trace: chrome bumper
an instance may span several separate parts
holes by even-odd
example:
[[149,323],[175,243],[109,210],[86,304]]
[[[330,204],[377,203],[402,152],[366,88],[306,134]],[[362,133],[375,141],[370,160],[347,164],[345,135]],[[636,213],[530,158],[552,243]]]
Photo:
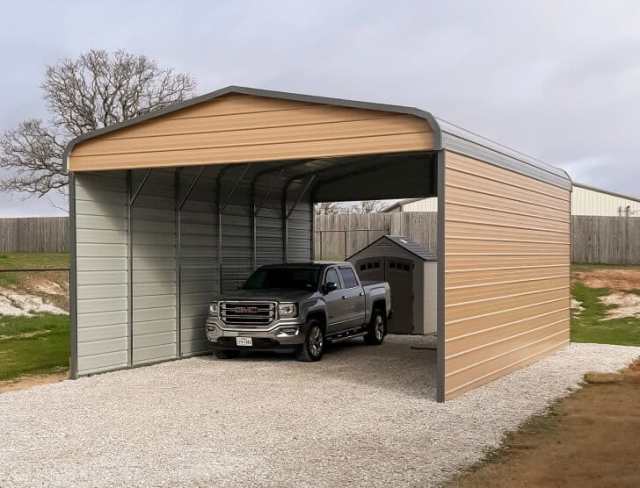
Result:
[[[244,337],[251,337],[258,340],[263,340],[262,343],[270,342],[274,348],[296,346],[303,343],[305,335],[304,323],[299,322],[295,319],[285,319],[273,321],[267,328],[246,329],[232,328],[225,324],[217,317],[208,317],[206,325],[206,334],[208,341],[215,345],[222,347],[227,347],[228,342],[225,338]],[[242,347],[243,350],[251,350],[251,347]],[[261,349],[269,349],[272,347],[261,347]]]

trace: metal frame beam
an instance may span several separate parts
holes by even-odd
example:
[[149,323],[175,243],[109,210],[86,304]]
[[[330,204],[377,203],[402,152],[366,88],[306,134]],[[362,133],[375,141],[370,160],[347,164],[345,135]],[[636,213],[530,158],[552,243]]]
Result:
[[127,232],[128,254],[128,317],[127,321],[129,342],[128,346],[128,366],[133,366],[133,357],[134,347],[133,340],[134,334],[133,313],[134,301],[133,272],[133,209],[137,200],[149,178],[153,170],[147,169],[141,181],[135,189],[133,187],[133,175],[132,170],[127,170]]
[[[288,221],[291,215],[296,208],[310,189],[317,176],[317,172],[316,172],[305,175],[294,176],[288,179],[283,189],[281,200],[282,222],[282,254],[284,263],[288,262],[288,238],[289,230]],[[291,209],[287,209],[288,195],[292,182],[306,178],[307,180],[297,197]]]
[[218,292],[222,294],[222,281],[223,275],[222,270],[223,248],[223,213],[221,193],[222,189],[222,179],[224,175],[233,165],[225,165],[220,170],[216,176],[216,190],[215,190],[217,226],[217,247],[216,251],[218,264]]

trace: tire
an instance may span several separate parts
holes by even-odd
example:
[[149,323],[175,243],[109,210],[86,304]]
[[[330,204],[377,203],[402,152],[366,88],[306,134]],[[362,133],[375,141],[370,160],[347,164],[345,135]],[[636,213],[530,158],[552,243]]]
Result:
[[308,322],[306,335],[304,343],[300,346],[296,352],[296,359],[303,362],[312,362],[319,361],[322,357],[324,350],[325,341],[324,334],[320,323],[316,320],[313,319]]
[[239,351],[233,350],[219,350],[214,352],[217,359],[233,359],[238,357],[240,353]]
[[367,333],[364,337],[364,342],[369,345],[380,345],[383,343],[386,332],[386,319],[383,310],[377,307],[373,312],[370,323],[368,327]]

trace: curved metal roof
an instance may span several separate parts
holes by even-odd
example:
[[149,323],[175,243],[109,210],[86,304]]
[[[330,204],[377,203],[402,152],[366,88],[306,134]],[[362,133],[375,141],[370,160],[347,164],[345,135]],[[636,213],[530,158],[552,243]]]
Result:
[[434,150],[446,149],[462,153],[487,162],[567,189],[571,189],[571,179],[564,170],[554,167],[445,121],[434,117],[430,112],[414,107],[367,102],[301,94],[236,86],[230,86],[169,106],[163,109],[153,111],[117,124],[90,132],[72,140],[66,148],[63,157],[63,165],[67,168],[68,157],[76,145],[87,140],[175,112],[197,104],[204,103],[229,94],[242,94],[261,97],[330,105],[413,115],[424,120],[434,133]]

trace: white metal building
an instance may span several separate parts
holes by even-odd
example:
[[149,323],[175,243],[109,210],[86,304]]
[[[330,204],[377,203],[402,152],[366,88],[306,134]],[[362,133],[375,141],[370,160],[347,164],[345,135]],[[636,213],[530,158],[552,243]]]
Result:
[[[640,217],[640,198],[620,194],[574,182],[571,201],[572,205],[571,215],[597,216],[619,216]],[[399,201],[388,207],[385,212],[437,212],[437,197],[423,199],[408,199]]]

